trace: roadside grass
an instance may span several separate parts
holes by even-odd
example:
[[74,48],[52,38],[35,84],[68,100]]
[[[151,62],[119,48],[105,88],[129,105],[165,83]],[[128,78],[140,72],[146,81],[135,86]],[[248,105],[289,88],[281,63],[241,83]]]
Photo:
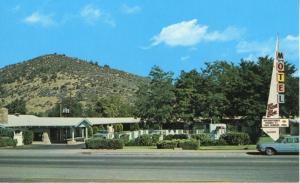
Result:
[[123,149],[131,150],[146,149],[157,149],[157,147],[155,146],[124,146]]
[[252,145],[254,144],[250,145],[231,145],[215,146],[201,146],[200,145],[199,150],[254,150],[256,149],[256,145]]
[[268,137],[260,137],[257,143],[267,143],[274,142],[272,138]]
[[[253,145],[232,145],[214,146],[201,146],[200,145],[199,150],[254,150],[256,149],[256,145],[252,144]],[[124,150],[155,150],[157,149],[156,146],[124,146]]]

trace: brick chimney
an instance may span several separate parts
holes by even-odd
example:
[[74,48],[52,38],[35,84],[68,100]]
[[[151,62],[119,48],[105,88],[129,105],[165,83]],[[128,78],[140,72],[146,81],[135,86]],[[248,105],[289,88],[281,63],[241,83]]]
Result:
[[0,108],[0,124],[4,124],[8,123],[8,109],[4,108]]

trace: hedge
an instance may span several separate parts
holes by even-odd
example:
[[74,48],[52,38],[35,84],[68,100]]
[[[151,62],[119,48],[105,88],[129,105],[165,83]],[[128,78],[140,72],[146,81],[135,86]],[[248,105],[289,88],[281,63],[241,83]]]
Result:
[[123,134],[121,135],[120,135],[119,139],[123,141],[124,144],[128,144],[129,140],[129,135],[127,134]]
[[153,145],[153,141],[151,135],[143,134],[145,135],[142,135],[136,138],[135,140],[135,144],[139,146],[151,146]]
[[178,139],[176,140],[167,140],[159,141],[156,145],[158,150],[159,149],[173,149],[177,147],[182,148],[184,150],[195,150],[199,149],[199,142],[196,140],[183,140]]
[[159,142],[160,135],[158,134],[152,134],[151,139],[152,137],[152,143],[155,144],[158,142]]
[[[140,136],[135,139],[129,140],[129,135],[128,137],[128,141],[124,141],[124,144],[127,146],[150,146],[157,145],[155,144],[159,141],[160,135],[156,134],[148,135],[150,134],[145,134]],[[121,136],[120,139],[122,138]]]
[[12,146],[15,147],[17,143],[17,140],[15,139],[10,138],[12,137],[0,137],[0,147]]
[[23,141],[24,145],[27,145],[32,144],[33,138],[33,132],[29,130],[23,130],[22,133],[23,137]]
[[162,140],[164,141],[159,141],[156,145],[158,150],[159,149],[173,149],[177,147],[177,142],[173,140]]
[[9,137],[13,138],[14,137],[14,133],[12,129],[8,128],[0,128],[0,137]]
[[221,134],[220,140],[222,140],[226,142],[227,144],[232,145],[245,145],[250,143],[250,138],[248,134],[247,133],[237,132],[228,132],[230,133],[226,133],[222,135]]
[[184,150],[198,150],[199,148],[199,142],[196,140],[182,140],[184,141],[180,142],[180,147]]
[[203,133],[201,134],[195,134],[191,136],[193,140],[194,139],[195,139],[199,141],[200,141],[200,145],[205,145],[203,146],[208,145],[212,145],[213,142],[208,134]]
[[123,125],[121,124],[116,124],[112,127],[114,128],[114,132],[122,132],[123,130]]
[[119,139],[105,139],[97,138],[94,138],[86,140],[86,148],[91,149],[123,149],[124,143],[123,145],[123,141]]
[[169,134],[171,135],[164,136],[164,140],[168,140],[179,139],[188,139],[189,138],[187,134],[173,134],[175,135]]

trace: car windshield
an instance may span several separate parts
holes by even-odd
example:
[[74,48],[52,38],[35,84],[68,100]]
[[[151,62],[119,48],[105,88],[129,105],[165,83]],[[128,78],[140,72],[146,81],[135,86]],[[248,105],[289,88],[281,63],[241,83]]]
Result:
[[284,137],[280,137],[279,139],[274,142],[281,143],[282,143],[285,138]]

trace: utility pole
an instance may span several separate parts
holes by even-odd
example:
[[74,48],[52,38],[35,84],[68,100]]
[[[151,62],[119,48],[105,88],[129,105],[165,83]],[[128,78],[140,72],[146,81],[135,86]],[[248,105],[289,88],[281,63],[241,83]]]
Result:
[[60,104],[59,102],[60,106],[60,110],[59,108],[60,112],[59,110],[60,116],[61,118],[62,116],[62,101],[61,90],[61,86],[59,90],[60,100]]

